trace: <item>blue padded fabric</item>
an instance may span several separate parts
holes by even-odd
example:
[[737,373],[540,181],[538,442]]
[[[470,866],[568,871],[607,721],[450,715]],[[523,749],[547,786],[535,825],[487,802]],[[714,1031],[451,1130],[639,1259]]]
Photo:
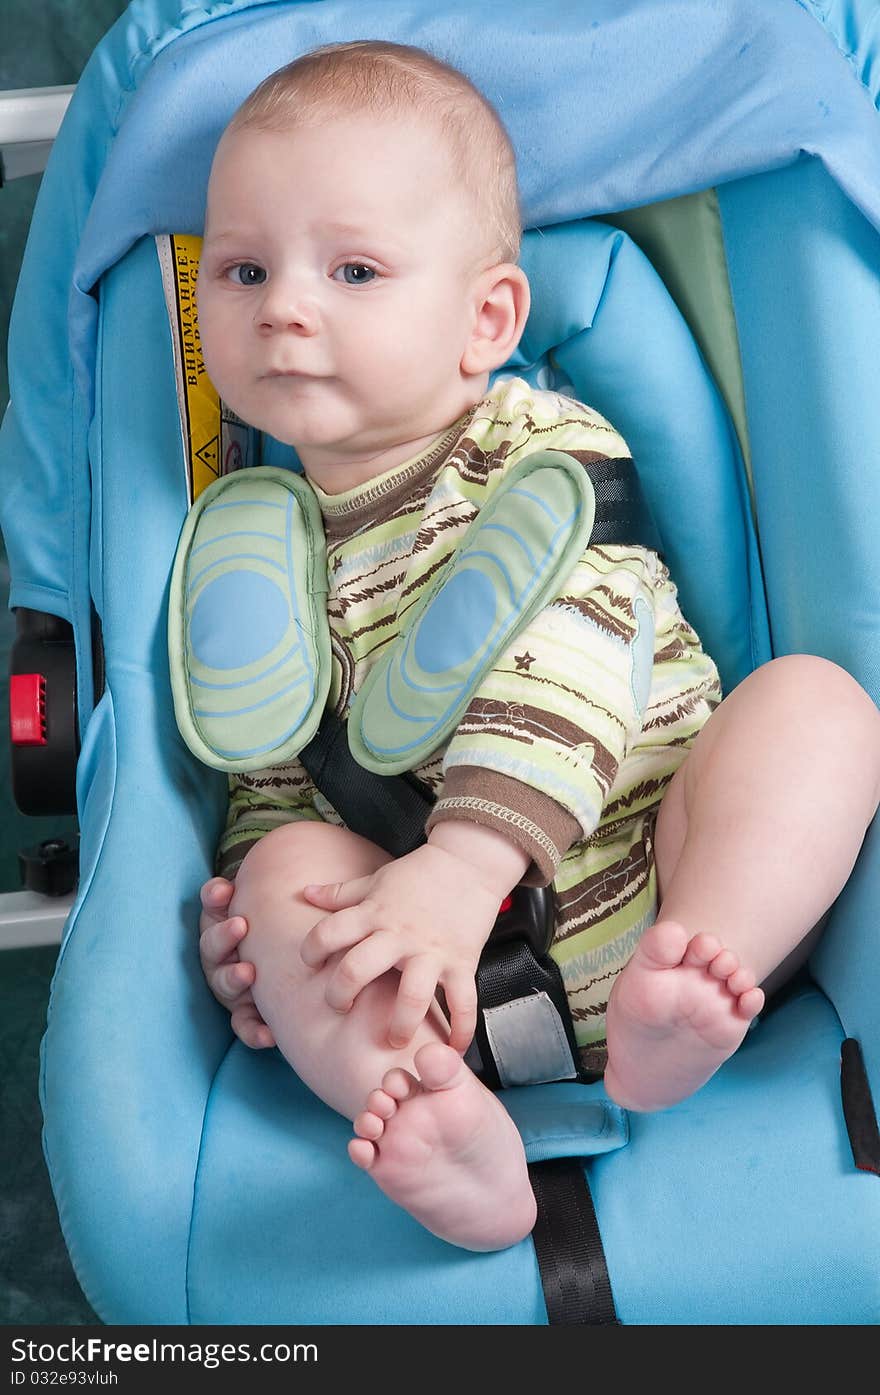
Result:
[[[277,1052],[256,1055],[237,1045],[229,1054],[216,1081],[207,1118],[196,1195],[189,1266],[190,1308],[192,1322],[406,1324],[543,1323],[546,1317],[534,1249],[530,1240],[501,1253],[472,1255],[439,1241],[389,1200],[346,1158],[350,1124],[321,1104],[295,1077]],[[527,1141],[527,1156],[541,1157],[544,1137],[559,1138],[553,1157],[573,1152],[575,1131],[579,1134],[579,1156],[622,1148],[627,1136],[623,1115],[597,1088],[565,1085],[517,1089],[514,1110]],[[232,1287],[229,1273],[241,1276]]]
[[854,673],[878,702],[880,698],[880,553],[876,545],[880,498],[880,473],[872,466],[880,456],[880,418],[877,411],[876,363],[880,362],[880,233],[863,219],[816,161],[803,161],[787,168],[722,187],[718,195],[740,345],[751,448],[756,506],[775,653],[810,652],[825,654]]
[[[804,160],[791,167],[725,186],[717,191],[739,333],[758,520],[774,654],[802,652],[824,655],[843,666],[880,703],[880,552],[876,543],[880,509],[880,421],[876,381],[880,350],[880,234],[860,216],[818,162]],[[880,1099],[880,978],[876,930],[880,877],[875,835],[859,860],[857,876],[837,903],[815,959],[815,971],[843,1017],[847,1031],[861,1039],[876,1095]]]
[[840,1107],[839,1065],[840,1023],[826,999],[811,986],[767,1016],[723,1069],[700,1093],[671,1110],[651,1115],[630,1115],[630,1146],[593,1160],[590,1176],[619,1316],[623,1323],[672,1324],[876,1324],[880,1319],[880,1188],[877,1177],[855,1170]]
[[[122,1321],[186,1322],[186,1250],[204,1110],[214,1074],[229,1045],[229,1018],[209,996],[197,958],[198,887],[206,875],[225,812],[226,779],[195,764],[179,738],[169,702],[166,620],[168,574],[186,502],[168,324],[153,241],[149,238],[107,275],[102,292],[102,321],[108,338],[126,349],[101,355],[98,380],[99,429],[93,433],[96,491],[103,500],[103,548],[93,570],[100,575],[108,687],[88,727],[77,773],[82,835],[81,881],[57,966],[43,1045],[44,1144],[65,1236],[80,1283],[95,1311]],[[138,286],[136,333],[131,314],[132,281]],[[132,605],[132,578],[136,576],[138,604]],[[148,519],[149,527],[130,526],[133,519]]]
[[[867,1323],[880,1321],[880,1192],[875,1179],[854,1171],[838,1105],[839,1024],[826,1000],[811,988],[759,1026],[724,1072],[692,1101],[659,1115],[630,1117],[631,1145],[598,1152],[587,1163],[619,1316],[624,1323],[661,1324]],[[547,1321],[531,1241],[497,1254],[470,1256],[436,1240],[353,1171],[345,1154],[348,1124],[315,1102],[277,1056],[258,1058],[237,1045],[216,1080],[203,1147],[190,1253],[191,1316],[193,1322],[530,1324]],[[538,1119],[556,1091],[565,1091],[571,1111],[608,1108],[600,1086],[565,1085],[524,1090]],[[583,1155],[595,1147],[589,1128],[584,1130]],[[743,1217],[748,1217],[748,1242],[742,1243]],[[524,1100],[521,1128],[529,1128]]]
[[807,12],[811,14],[823,25],[875,107],[880,106],[880,64],[878,60],[878,19],[876,0],[796,0]]
[[[533,42],[533,7],[525,0],[492,0],[476,9],[468,0],[449,0],[440,15],[428,0],[361,0],[360,4],[227,3],[187,6],[153,1],[132,7],[157,36],[169,20],[184,24],[152,44],[150,67],[126,45],[114,54],[125,96],[125,118],[100,185],[79,259],[77,281],[84,288],[144,231],[200,231],[208,167],[221,129],[245,94],[275,66],[317,44],[353,37],[384,37],[427,46],[474,78],[502,112],[518,152],[525,226],[538,226],[647,203],[793,161],[801,151],[819,154],[864,214],[880,225],[880,153],[876,150],[877,112],[833,43],[793,2],[768,7],[762,0],[729,0],[723,7],[698,0],[596,0],[587,8],[553,0],[541,7],[540,43]],[[130,168],[140,171],[136,190],[131,187]],[[184,161],[192,178],[175,177]],[[664,122],[656,121],[657,102],[662,102]]]
[[537,385],[551,384],[584,400],[608,418],[627,441],[660,533],[664,555],[679,588],[684,610],[717,662],[726,692],[771,655],[761,572],[743,463],[731,421],[685,322],[647,258],[624,233],[600,223],[584,221],[525,235],[520,260],[531,281],[534,307],[523,338],[508,367]]

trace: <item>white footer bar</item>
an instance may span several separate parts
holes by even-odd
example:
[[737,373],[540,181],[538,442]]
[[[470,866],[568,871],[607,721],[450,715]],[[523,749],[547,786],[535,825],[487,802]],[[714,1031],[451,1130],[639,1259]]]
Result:
[[61,897],[48,897],[28,890],[0,895],[0,950],[52,944],[60,944],[64,925],[73,903],[74,893]]

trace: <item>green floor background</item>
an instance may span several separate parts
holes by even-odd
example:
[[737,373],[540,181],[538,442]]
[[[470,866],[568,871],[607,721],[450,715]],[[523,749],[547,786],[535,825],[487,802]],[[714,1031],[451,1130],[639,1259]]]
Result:
[[[37,1095],[38,1056],[56,950],[49,948],[0,951],[0,1281],[0,1324],[92,1324],[98,1320],[80,1291],[64,1249],[40,1143],[41,1119]],[[95,44],[126,8],[125,0],[0,0],[0,90],[75,84]],[[15,180],[0,189],[0,415],[8,403],[7,344],[9,314],[40,179],[37,175]],[[75,828],[73,819],[30,819],[19,814],[13,803],[4,719],[4,738],[0,743],[0,893],[19,890],[18,849]],[[0,551],[0,680],[3,711],[8,711],[8,657],[15,627],[8,606],[8,570],[5,551]]]

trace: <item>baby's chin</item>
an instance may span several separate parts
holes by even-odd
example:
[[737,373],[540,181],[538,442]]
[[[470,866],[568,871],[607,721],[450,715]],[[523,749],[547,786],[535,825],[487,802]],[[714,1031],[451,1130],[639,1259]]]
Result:
[[350,449],[362,429],[350,412],[333,400],[332,390],[320,380],[278,378],[267,380],[250,400],[237,405],[232,399],[224,399],[244,421],[297,450],[329,451]]
[[332,379],[305,379],[280,377],[263,380],[247,402],[223,398],[242,419],[279,442],[293,448],[309,479],[328,492],[341,492],[380,475],[419,455],[451,424],[436,409],[414,408],[409,416],[396,410],[388,421],[382,411],[351,401],[344,390],[334,389]]

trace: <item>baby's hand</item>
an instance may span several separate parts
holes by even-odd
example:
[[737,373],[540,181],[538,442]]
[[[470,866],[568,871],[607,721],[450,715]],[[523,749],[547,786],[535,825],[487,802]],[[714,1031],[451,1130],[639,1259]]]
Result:
[[407,1045],[428,1011],[439,983],[443,986],[451,1022],[450,1046],[463,1053],[472,1039],[476,1025],[477,1002],[475,975],[480,954],[497,918],[501,897],[479,874],[474,865],[437,846],[427,844],[366,876],[342,883],[304,886],[302,895],[311,904],[334,912],[316,922],[300,945],[303,962],[317,969],[336,951],[348,950],[331,974],[326,993],[327,1002],[339,1012],[348,1012],[361,989],[393,967],[401,970],[401,979],[387,1039],[394,1048]]
[[240,959],[238,947],[248,931],[246,921],[240,916],[226,918],[234,890],[234,883],[222,878],[212,878],[201,887],[200,894],[202,908],[199,925],[200,938],[199,947],[201,965],[209,986],[216,999],[231,1012],[231,1024],[234,1032],[243,1043],[253,1048],[269,1047],[275,1044],[273,1035],[257,1010],[251,991],[255,976],[254,964]]

